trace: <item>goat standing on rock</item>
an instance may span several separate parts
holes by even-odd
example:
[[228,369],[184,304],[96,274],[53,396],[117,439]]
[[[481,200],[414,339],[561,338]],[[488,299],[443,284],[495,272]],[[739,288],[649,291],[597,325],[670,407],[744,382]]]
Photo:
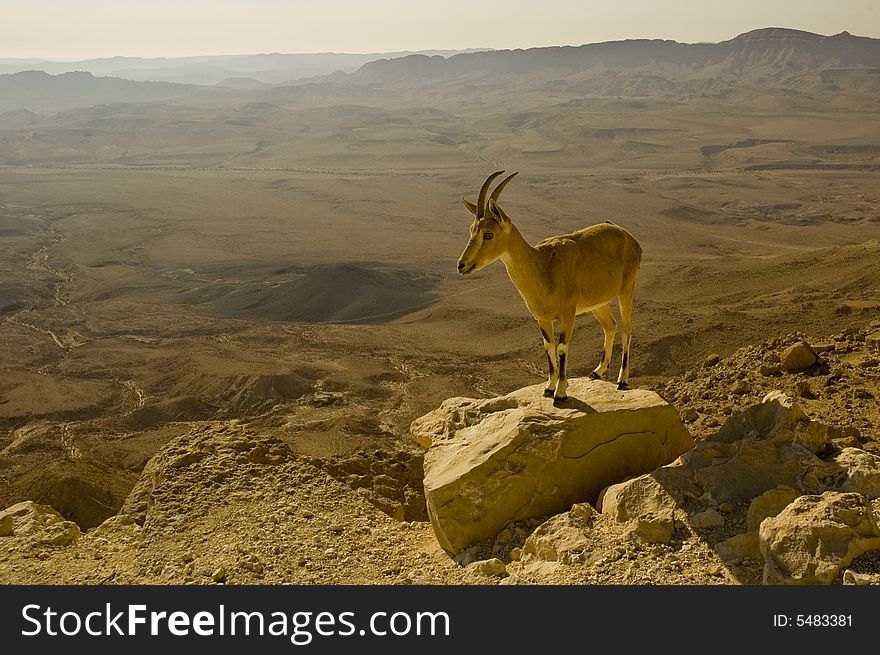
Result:
[[[610,302],[617,297],[622,330],[622,361],[617,383],[620,390],[627,389],[632,325],[631,320],[635,280],[641,262],[641,246],[626,230],[610,222],[596,225],[568,234],[551,237],[531,247],[497,202],[503,188],[517,173],[512,174],[499,183],[486,203],[486,195],[493,180],[505,171],[499,171],[489,176],[481,187],[476,205],[462,198],[466,207],[475,218],[470,230],[470,238],[457,264],[460,274],[468,274],[481,269],[500,258],[506,267],[508,274],[540,328],[549,364],[549,381],[543,395],[554,398],[554,405],[567,400],[566,362],[576,314],[591,311],[604,331],[604,354],[600,364],[590,373],[590,378],[600,379],[610,364],[617,325],[610,308]],[[554,337],[554,325],[559,322],[558,344]]]

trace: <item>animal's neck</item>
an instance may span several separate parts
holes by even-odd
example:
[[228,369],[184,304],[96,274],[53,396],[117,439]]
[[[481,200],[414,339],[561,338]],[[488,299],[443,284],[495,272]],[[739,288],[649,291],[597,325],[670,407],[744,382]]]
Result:
[[539,255],[537,249],[530,245],[512,223],[511,230],[508,240],[508,246],[501,258],[513,283],[525,298],[535,293],[540,293],[539,289],[534,289],[535,281],[541,279],[538,274],[539,265],[538,261]]

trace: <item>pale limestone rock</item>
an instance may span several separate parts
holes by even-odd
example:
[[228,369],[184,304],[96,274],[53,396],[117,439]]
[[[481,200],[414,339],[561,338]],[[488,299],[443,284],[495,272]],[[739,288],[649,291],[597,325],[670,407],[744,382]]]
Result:
[[5,515],[0,518],[0,537],[9,536],[13,534],[14,530],[14,526],[13,517],[10,515]]
[[[602,512],[611,516],[617,521],[623,523],[650,514],[672,514],[681,499],[673,497],[658,478],[662,478],[662,471],[658,470],[651,474],[646,474],[630,480],[610,486],[603,491],[600,497],[600,507]],[[669,469],[674,467],[663,467]]]
[[66,520],[55,510],[49,506],[39,504],[32,501],[22,501],[0,512],[0,534],[19,536],[30,536],[35,542],[59,546],[66,546],[77,540],[80,535],[79,527],[74,523]]
[[467,569],[472,572],[481,575],[491,577],[502,577],[507,575],[507,571],[506,567],[502,561],[496,558],[476,561],[468,565]]
[[478,541],[494,535],[509,522],[559,512],[579,502],[595,502],[602,488],[631,476],[642,474],[670,461],[693,445],[693,440],[681,422],[677,411],[657,394],[646,390],[618,391],[614,384],[579,378],[570,381],[568,402],[559,408],[543,395],[543,385],[533,385],[498,398],[479,400],[458,398],[445,401],[440,408],[413,422],[411,431],[420,444],[431,447],[425,457],[425,493],[432,526],[442,547],[453,554]]
[[871,502],[860,494],[829,491],[819,495],[808,495],[799,497],[776,516],[762,521],[759,531],[760,548],[765,560],[764,582],[768,584],[827,584],[833,581],[853,559],[871,550],[880,549],[880,530]]
[[49,506],[39,504],[32,501],[24,501],[13,505],[0,512],[0,520],[11,518],[13,525],[13,534],[18,535],[29,534],[52,524],[64,521],[63,517],[55,510]]
[[587,504],[579,504],[574,506],[570,512],[557,515],[542,524],[527,538],[522,551],[523,555],[532,555],[542,560],[567,562],[570,553],[586,551],[590,546],[588,531],[593,512],[592,507]]
[[752,531],[744,533],[738,534],[715,545],[715,549],[722,561],[729,564],[745,558],[752,559],[761,559],[761,554],[758,535],[757,531]]
[[817,356],[808,343],[801,341],[786,348],[782,354],[782,362],[781,367],[784,371],[791,372],[796,372],[804,370],[813,365],[817,360]]
[[742,412],[727,419],[712,440],[730,443],[746,439],[797,444],[813,453],[820,453],[828,444],[828,425],[809,419],[798,403],[780,391],[771,391],[763,399],[761,403],[751,406]]
[[857,448],[847,447],[827,462],[823,470],[823,481],[828,487],[839,491],[859,493],[871,499],[880,498],[880,457]]
[[701,512],[700,512],[692,516],[690,520],[692,527],[699,529],[708,529],[720,527],[724,526],[724,517],[717,511],[711,508]]
[[667,516],[688,499],[697,499],[707,504],[721,505],[749,501],[767,491],[780,486],[787,486],[799,493],[819,493],[827,488],[820,480],[823,463],[811,450],[824,448],[828,427],[806,417],[798,405],[780,393],[770,393],[763,402],[729,419],[717,434],[710,437],[685,453],[673,464],[661,467],[646,475],[609,487],[601,498],[600,509],[622,522],[650,513]]
[[859,586],[872,585],[880,585],[880,574],[859,573],[848,569],[843,572],[842,581],[844,585],[855,585]]
[[800,485],[804,492],[820,492],[819,484],[812,475],[803,473],[811,471],[822,462],[814,455],[797,445],[745,440],[735,445],[726,456],[719,457],[717,462],[692,460],[693,465],[702,464],[693,471],[693,479],[704,491],[704,501],[718,503],[748,500],[780,485]]
[[37,533],[37,542],[57,546],[67,546],[77,541],[80,535],[80,529],[76,524],[70,521],[63,521],[46,526],[40,533]]
[[793,487],[783,485],[769,490],[754,499],[750,505],[747,515],[747,531],[757,531],[763,520],[777,515],[800,495]]
[[792,486],[804,493],[820,493],[824,488],[818,478],[821,461],[813,454],[824,449],[828,441],[828,426],[817,421],[811,421],[796,403],[780,392],[771,392],[759,403],[728,419],[718,432],[681,457],[683,469],[702,492],[704,502],[722,503],[748,500],[780,485]]
[[672,513],[649,513],[638,517],[627,524],[627,529],[630,535],[634,536],[647,543],[668,543],[672,538],[674,531],[674,522]]
[[609,487],[603,491],[600,497],[600,504],[603,514],[607,514],[619,522],[625,524],[628,532],[649,543],[667,543],[674,533],[674,512],[682,498],[675,484],[665,484],[675,495],[675,497],[665,488],[662,479],[672,480],[678,469],[673,466],[659,468],[651,474],[644,475]]

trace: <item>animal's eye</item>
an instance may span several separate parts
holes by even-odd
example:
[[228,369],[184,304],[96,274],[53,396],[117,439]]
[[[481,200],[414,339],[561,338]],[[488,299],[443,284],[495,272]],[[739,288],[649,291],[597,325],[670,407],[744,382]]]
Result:
[[483,235],[483,239],[486,240],[491,240],[494,236],[494,234],[490,232],[485,232]]

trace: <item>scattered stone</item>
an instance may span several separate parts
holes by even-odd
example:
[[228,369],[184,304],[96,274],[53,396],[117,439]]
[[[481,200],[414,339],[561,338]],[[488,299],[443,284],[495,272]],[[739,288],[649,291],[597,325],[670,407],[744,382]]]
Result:
[[10,515],[5,515],[0,518],[0,537],[5,537],[13,534],[14,528],[13,517]]
[[721,559],[726,563],[735,563],[743,559],[761,559],[761,554],[758,533],[754,531],[738,534],[724,541],[717,543],[715,546],[716,551]]
[[32,501],[23,501],[0,511],[0,536],[28,536],[32,538],[35,544],[43,544],[57,546],[66,546],[75,542],[80,537],[80,528],[74,523],[66,520],[55,510],[49,506],[36,503]]
[[666,543],[671,540],[676,524],[673,513],[680,502],[664,488],[663,477],[672,468],[662,467],[651,474],[641,476],[616,485],[611,486],[604,490],[600,499],[602,513],[610,516],[616,521],[625,525],[629,533],[648,543]]
[[628,528],[629,534],[636,537],[645,543],[654,544],[668,543],[672,538],[674,531],[674,522],[670,514],[662,513],[658,514],[648,513],[637,518],[628,524]]
[[823,481],[829,487],[838,491],[855,492],[865,496],[870,499],[880,498],[880,457],[858,448],[849,447],[844,449],[830,460],[825,463],[821,473]]
[[674,511],[678,506],[680,500],[672,496],[663,483],[664,473],[671,471],[673,467],[663,467],[650,474],[646,474],[618,484],[612,485],[603,491],[599,501],[601,512],[609,515],[619,523],[626,523],[634,519],[651,515],[668,515],[672,520]]
[[801,380],[796,383],[795,387],[796,395],[799,397],[806,399],[814,399],[817,397],[811,388],[809,383],[805,380]]
[[227,576],[226,569],[222,566],[220,566],[211,573],[211,577],[213,581],[217,583],[221,583],[225,581]]
[[514,547],[510,552],[509,557],[511,561],[520,561],[522,557],[522,549],[518,547]]
[[835,348],[835,344],[831,342],[818,342],[820,343],[811,344],[812,348],[815,353],[819,354],[827,352],[833,352]]
[[715,510],[710,508],[710,509],[703,511],[692,516],[690,520],[692,527],[700,529],[709,529],[724,526],[724,519],[722,515]]
[[764,520],[777,515],[800,495],[793,487],[783,485],[767,491],[754,499],[751,503],[747,514],[746,527],[749,532],[757,531]]
[[718,508],[721,512],[726,513],[732,513],[736,510],[736,506],[730,503],[721,503]]
[[799,445],[813,453],[822,452],[828,443],[828,426],[818,421],[812,421],[795,401],[779,391],[770,391],[760,403],[727,420],[718,433],[717,440],[730,443],[742,439],[770,440],[776,443],[791,443]]
[[682,411],[681,415],[681,419],[685,422],[690,423],[695,421],[699,418],[699,414],[695,409],[691,408],[687,408]]
[[504,396],[483,400],[455,398],[445,401],[440,408],[413,422],[411,431],[421,443],[432,444],[425,457],[425,495],[432,526],[441,546],[452,555],[478,541],[496,535],[507,523],[560,512],[579,502],[594,502],[603,488],[625,478],[645,472],[670,461],[693,445],[693,440],[681,422],[675,409],[654,392],[636,389],[622,393],[611,383],[580,378],[569,381],[569,402],[558,407],[543,395],[543,385],[533,385]]
[[720,355],[714,353],[706,357],[703,362],[703,366],[708,368],[716,366],[722,359]]
[[[577,510],[555,516],[541,524],[528,538],[523,546],[522,554],[531,555],[546,561],[560,561],[567,562],[569,553],[585,551],[590,545],[590,540],[587,534],[593,511],[589,505],[583,504],[577,504]],[[589,507],[589,511],[584,510]]]
[[781,358],[779,354],[775,352],[769,352],[765,357],[765,361],[772,363],[777,363],[781,362]]
[[875,585],[880,584],[880,574],[875,574],[859,573],[849,569],[844,571],[842,578],[842,583],[845,585],[854,585],[858,586]]
[[70,521],[63,521],[46,526],[43,530],[38,539],[39,543],[47,544],[57,546],[67,546],[77,541],[80,536],[80,529],[76,524]]
[[817,357],[815,353],[808,343],[801,341],[786,348],[782,355],[782,360],[781,369],[789,373],[802,371],[808,368],[817,362]]
[[880,549],[880,529],[870,501],[859,494],[828,491],[820,495],[807,495],[799,497],[778,515],[762,522],[759,531],[760,548],[765,560],[764,582],[768,584],[829,584],[857,557],[869,551]]
[[779,375],[782,371],[778,365],[770,364],[761,364],[758,370],[759,374],[763,376],[772,376]]
[[521,578],[515,574],[502,578],[499,582],[500,585],[515,585],[524,584]]
[[472,572],[481,575],[491,577],[501,577],[507,575],[507,570],[505,564],[495,557],[491,559],[479,560],[468,565],[467,569]]
[[751,390],[751,386],[743,380],[739,380],[731,387],[731,393],[737,395],[743,395],[749,393]]

